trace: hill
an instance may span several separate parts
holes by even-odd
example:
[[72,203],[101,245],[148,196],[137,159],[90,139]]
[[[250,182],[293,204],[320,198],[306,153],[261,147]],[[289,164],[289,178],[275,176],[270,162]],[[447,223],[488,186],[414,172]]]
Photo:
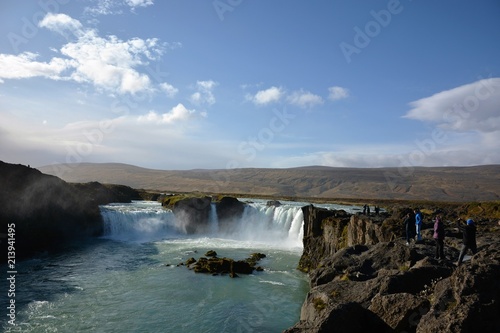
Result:
[[317,166],[281,169],[251,168],[240,169],[154,170],[125,164],[109,163],[100,164],[88,163],[45,166],[38,169],[44,173],[55,175],[69,182],[84,182],[97,181],[101,183],[126,185],[136,189],[144,189],[162,192],[186,192],[225,193],[283,197],[329,199],[422,200],[460,202],[475,201],[495,201],[500,199],[500,165],[492,165],[465,167],[430,167],[400,168],[340,168]]

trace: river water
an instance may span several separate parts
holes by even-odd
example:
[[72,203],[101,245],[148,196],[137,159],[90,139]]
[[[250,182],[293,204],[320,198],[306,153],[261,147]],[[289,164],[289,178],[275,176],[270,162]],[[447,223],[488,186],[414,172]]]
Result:
[[[279,332],[295,324],[299,318],[301,305],[309,288],[307,275],[295,270],[302,251],[303,221],[301,207],[304,203],[287,202],[279,207],[266,207],[265,202],[255,201],[248,204],[241,219],[234,222],[237,227],[229,234],[220,234],[216,214],[212,213],[210,231],[207,235],[188,236],[183,231],[182,221],[178,221],[171,211],[165,210],[156,202],[134,202],[130,204],[112,204],[101,207],[105,228],[105,236],[80,244],[73,244],[64,251],[17,263],[16,288],[16,326],[9,325],[7,315],[0,322],[5,332],[225,332]],[[237,260],[247,258],[254,252],[263,252],[267,256],[258,263],[265,270],[236,278],[198,274],[178,264],[193,256],[196,260],[209,250],[215,250],[219,257],[229,257]],[[8,290],[6,279],[2,279],[0,290]],[[2,292],[2,305],[7,304],[6,295]],[[354,207],[334,206],[348,210]]]

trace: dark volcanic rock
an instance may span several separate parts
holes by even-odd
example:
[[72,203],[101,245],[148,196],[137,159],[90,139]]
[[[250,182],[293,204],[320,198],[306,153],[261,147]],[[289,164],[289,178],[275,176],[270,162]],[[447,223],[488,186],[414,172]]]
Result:
[[219,230],[223,232],[233,232],[236,226],[234,222],[235,221],[240,219],[244,211],[246,204],[233,197],[223,197],[222,198],[216,202],[216,209],[219,226]]
[[[307,268],[311,282],[311,288],[301,309],[300,321],[286,332],[436,332],[500,332],[500,284],[498,280],[500,273],[500,235],[493,233],[478,236],[479,252],[457,269],[453,262],[458,256],[459,239],[453,239],[454,232],[447,233],[445,254],[449,260],[434,260],[435,245],[433,240],[429,238],[407,247],[404,240],[397,236],[387,221],[365,219],[360,216],[352,217],[347,223],[318,209],[324,219],[309,220],[304,236],[304,254],[307,258]],[[362,243],[346,247],[339,247],[339,241],[345,244]],[[309,208],[309,217],[315,215],[314,208]],[[308,238],[317,244],[307,243]]]
[[276,200],[270,200],[268,201],[267,201],[266,205],[269,206],[271,206],[278,207],[282,205],[280,201]]
[[132,201],[130,200],[142,200],[142,198],[138,191],[127,186],[121,185],[108,184],[104,185],[100,183],[96,182],[92,182],[88,183],[84,183],[72,184],[74,186],[82,193],[86,196],[86,199],[91,201],[96,204],[101,205],[114,202],[118,202],[127,203]]
[[67,241],[100,235],[104,229],[98,205],[123,200],[130,201],[130,197],[126,198],[126,194],[133,195],[134,190],[121,186],[105,186],[99,183],[81,184],[69,184],[54,176],[46,175],[35,169],[21,165],[17,165],[0,162],[0,224],[6,232],[8,224],[15,224],[16,256],[20,258],[32,255],[36,253],[56,248]]
[[180,221],[184,229],[187,234],[204,233],[208,231],[209,216],[211,208],[211,198],[207,196],[203,197],[188,197],[175,202],[172,210],[177,220]]
[[[184,264],[197,273],[209,273],[213,275],[228,274],[232,277],[237,277],[237,274],[250,274],[255,270],[263,270],[259,267],[255,267],[259,260],[266,257],[264,254],[258,253],[253,253],[250,257],[244,260],[236,260],[224,257],[220,258],[213,256],[211,258],[201,257],[197,261],[193,258],[189,258]],[[211,250],[206,253],[212,254],[216,251]]]
[[302,207],[304,218],[304,233],[303,242],[304,250],[299,262],[299,269],[306,272],[317,267],[321,259],[333,254],[343,243],[344,231],[350,218],[343,215],[344,211],[337,211],[318,208],[310,205]]
[[416,328],[416,332],[500,332],[500,243],[499,238],[483,240],[485,246],[480,246],[479,252],[473,256],[469,263],[465,263],[455,270],[451,276],[438,282],[433,289],[432,300],[432,305],[429,312],[422,317]]

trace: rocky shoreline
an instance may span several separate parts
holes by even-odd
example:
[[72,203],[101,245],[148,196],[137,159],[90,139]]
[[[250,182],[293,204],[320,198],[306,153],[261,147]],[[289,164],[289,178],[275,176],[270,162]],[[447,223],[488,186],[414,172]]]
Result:
[[[309,274],[311,288],[301,309],[300,321],[285,333],[356,332],[500,332],[500,285],[497,280],[500,275],[500,236],[496,220],[483,220],[479,226],[478,239],[478,253],[458,268],[454,265],[459,253],[458,247],[461,242],[461,236],[452,223],[447,225],[446,232],[445,260],[434,260],[435,247],[431,229],[423,230],[423,241],[407,245],[402,236],[402,226],[396,212],[391,216],[368,216],[360,214],[350,216],[342,211],[329,211],[306,205],[304,212],[304,251],[298,267]],[[439,211],[447,217],[456,216],[455,212]]]

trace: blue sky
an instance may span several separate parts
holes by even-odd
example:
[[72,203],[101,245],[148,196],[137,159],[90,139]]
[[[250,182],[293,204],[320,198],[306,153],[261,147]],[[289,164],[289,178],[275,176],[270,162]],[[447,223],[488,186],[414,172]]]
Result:
[[37,166],[59,163],[118,162],[159,169],[231,168],[250,167],[277,168],[316,165],[344,167],[371,167],[462,166],[500,163],[500,3],[496,1],[338,1],[332,0],[302,1],[236,0],[196,1],[122,0],[88,1],[51,0],[27,1],[3,0],[0,6],[0,160]]

